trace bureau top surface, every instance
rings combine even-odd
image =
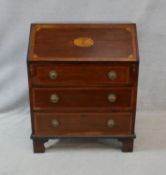
[[[138,48],[137,43],[136,24],[31,24],[31,31],[29,43],[28,56],[28,61],[90,61],[129,61],[133,62],[138,60]]]

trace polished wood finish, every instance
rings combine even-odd
[[[118,140],[122,142],[122,151],[125,152],[132,152],[133,150],[134,139],[132,138],[122,138]]]
[[[45,152],[45,150],[44,143],[39,140],[35,140],[34,138],[33,142],[33,146],[35,154],[36,153],[41,153]]]
[[[61,63],[46,63],[44,64],[38,63],[36,64],[31,65],[31,70],[33,70],[32,74],[33,72],[32,82],[34,85],[47,86],[68,86],[93,85],[101,86],[118,85],[126,85],[134,83],[134,80],[132,76],[132,67],[128,64],[98,63],[82,63],[78,64],[65,63],[67,64]],[[108,75],[110,71],[112,71],[116,72],[117,76],[115,79],[111,80]],[[57,73],[57,77],[55,79],[51,79],[49,75],[51,71],[55,71]]]
[[[95,136],[104,136],[102,135],[108,136],[113,134],[115,135],[130,134],[132,130],[132,114],[130,113],[77,113],[49,113],[35,112],[34,114],[34,118],[35,134],[38,136],[68,136],[66,137],[73,136],[84,136],[88,135]],[[56,119],[59,123],[59,126],[55,127],[52,125],[52,121]],[[111,127],[108,126],[108,122],[109,120],[113,120],[115,124]]]
[[[136,28],[135,24],[74,24],[49,24],[51,25],[43,24],[33,24],[31,29],[31,33],[32,37],[31,37],[29,50],[28,57],[29,61],[78,61],[124,61],[137,61],[138,59],[137,43],[136,38]],[[79,37],[88,37],[93,39],[94,43],[91,47],[78,47],[74,45],[74,40]]]
[[[33,102],[33,109],[36,110],[47,110],[66,111],[89,111],[104,111],[121,110],[125,111],[134,109],[133,108],[133,99],[134,89],[126,87],[127,88],[75,88],[71,87],[73,88],[33,88],[32,92]],[[114,102],[109,102],[108,97],[111,94],[115,94],[117,98],[118,99]],[[58,96],[59,100],[57,103],[53,103],[50,99],[51,95],[55,95],[54,94]]]
[[[133,149],[133,143],[135,136],[134,130],[135,126],[136,101],[137,97],[138,71],[139,61],[136,28],[135,24],[31,24],[31,31],[28,54],[28,68],[29,92],[31,113],[33,148],[36,153],[45,151],[44,143],[49,139],[54,138],[85,138],[89,137],[102,138],[118,138],[122,143],[122,152],[131,152]]]
[[[34,137],[33,142],[34,153],[41,153],[45,152],[45,148],[44,143],[48,141],[48,139],[47,138],[43,138],[35,139]]]

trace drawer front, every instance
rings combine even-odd
[[[104,63],[98,64],[87,64],[83,63],[79,64],[58,64],[52,63],[54,64],[37,64],[31,65],[31,69],[33,69],[32,83],[36,85],[41,85],[46,86],[50,85],[55,86],[63,86],[68,85],[66,86],[81,85],[100,85],[121,84],[127,84],[131,83],[132,79],[130,75],[130,66],[128,65],[123,65],[103,64]]]
[[[42,136],[89,136],[116,135],[120,135],[131,134],[132,130],[132,115],[129,113],[81,113],[83,114],[77,113],[40,113],[36,112],[35,114],[34,112],[34,121],[35,135]]]
[[[86,111],[91,111],[96,110],[94,111],[113,110],[131,110],[133,105],[134,88],[119,88],[115,87],[117,88],[86,88],[88,89],[82,88],[33,88],[32,96],[33,98],[33,108],[36,110],[48,110],[65,111],[63,110],[70,111],[77,111],[81,110]]]

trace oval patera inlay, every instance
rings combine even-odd
[[[94,45],[94,40],[92,38],[88,37],[77,37],[79,38],[75,38],[73,42],[75,46],[80,47],[92,47],[90,46]]]

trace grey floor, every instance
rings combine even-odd
[[[106,140],[85,139],[50,140],[45,146],[48,148],[44,154],[33,154],[31,141],[29,137],[31,131],[29,118],[29,114],[26,113],[20,117],[14,113],[1,115],[0,138],[1,138],[0,149],[0,175],[34,175],[38,174],[43,175],[47,174],[52,175],[83,175],[87,174],[96,175],[105,175],[109,174],[118,175],[141,175],[154,175],[158,174],[162,175],[166,175],[166,128],[165,130],[166,122],[166,111],[161,112],[145,112],[137,111],[136,130],[137,137],[135,141],[133,153],[123,153],[120,151],[121,143],[115,140],[106,139]]]

